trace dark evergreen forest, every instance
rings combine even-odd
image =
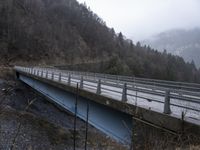
[[[0,0],[0,66],[12,66],[16,64],[21,65],[65,65],[87,63],[102,63],[106,62],[107,66],[102,69],[99,69],[98,72],[102,72],[114,74],[130,75],[134,75],[138,77],[144,77],[180,81],[196,82],[200,83],[200,70],[197,70],[193,62],[189,63],[184,61],[183,58],[155,50],[148,46],[143,46],[138,42],[129,40],[121,33],[116,33],[114,29],[106,27],[106,23],[93,12],[84,4],[80,4],[75,0]]]

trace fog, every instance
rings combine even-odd
[[[113,27],[116,32],[122,32],[127,38],[131,38],[135,41],[138,40],[142,40],[147,38],[153,35],[167,30],[180,28],[185,29],[190,29],[196,27],[200,27],[200,0],[77,0],[82,3],[85,2],[90,9],[103,19],[106,23],[108,27]]]

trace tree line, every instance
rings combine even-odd
[[[138,41],[135,45],[132,40],[128,39],[121,33],[116,33],[113,28],[108,28],[105,22],[93,12],[90,9],[86,4],[80,4],[75,0],[0,0],[0,58],[1,56],[0,65],[13,65],[17,64],[22,65],[70,65],[91,62],[101,62],[107,61],[106,65],[100,67],[98,71],[106,73],[128,75],[132,75],[140,77],[144,77],[169,80],[195,82],[200,82],[199,76],[200,72],[195,66],[193,62],[186,62],[180,57],[167,54],[166,51],[162,53],[155,50],[148,46],[142,46]]]

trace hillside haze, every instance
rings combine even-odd
[[[186,60],[184,61],[190,62],[193,60],[197,67],[199,68],[200,66],[200,28],[194,28],[196,29],[186,30],[181,29],[177,30],[172,30],[161,33],[157,35],[156,35],[150,39],[146,40],[141,43],[146,44],[147,44],[154,48],[159,50],[160,51],[167,50],[167,52],[183,57]]]
[[[114,29],[106,27],[106,23],[93,12],[84,4],[80,4],[75,0],[0,0],[0,7],[0,66],[27,65],[45,65],[52,66],[67,65],[82,64],[89,63],[91,67],[87,67],[86,71],[94,71],[104,73],[127,75],[133,75],[139,77],[162,79],[169,80],[195,82],[200,82],[200,73],[193,63],[186,63],[181,57],[175,56],[157,51],[148,46],[143,46],[138,42],[135,44],[121,33],[116,33]],[[98,64],[99,67],[94,69],[94,64]]]

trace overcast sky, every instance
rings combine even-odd
[[[181,28],[188,29],[196,27],[200,27],[200,0],[77,0],[80,2],[86,2],[87,6],[89,6],[91,10],[100,16],[106,23],[108,27],[113,27],[116,32],[122,32],[126,37],[131,38],[135,41],[138,40],[142,40],[147,38],[152,35],[168,30],[172,29]]]

